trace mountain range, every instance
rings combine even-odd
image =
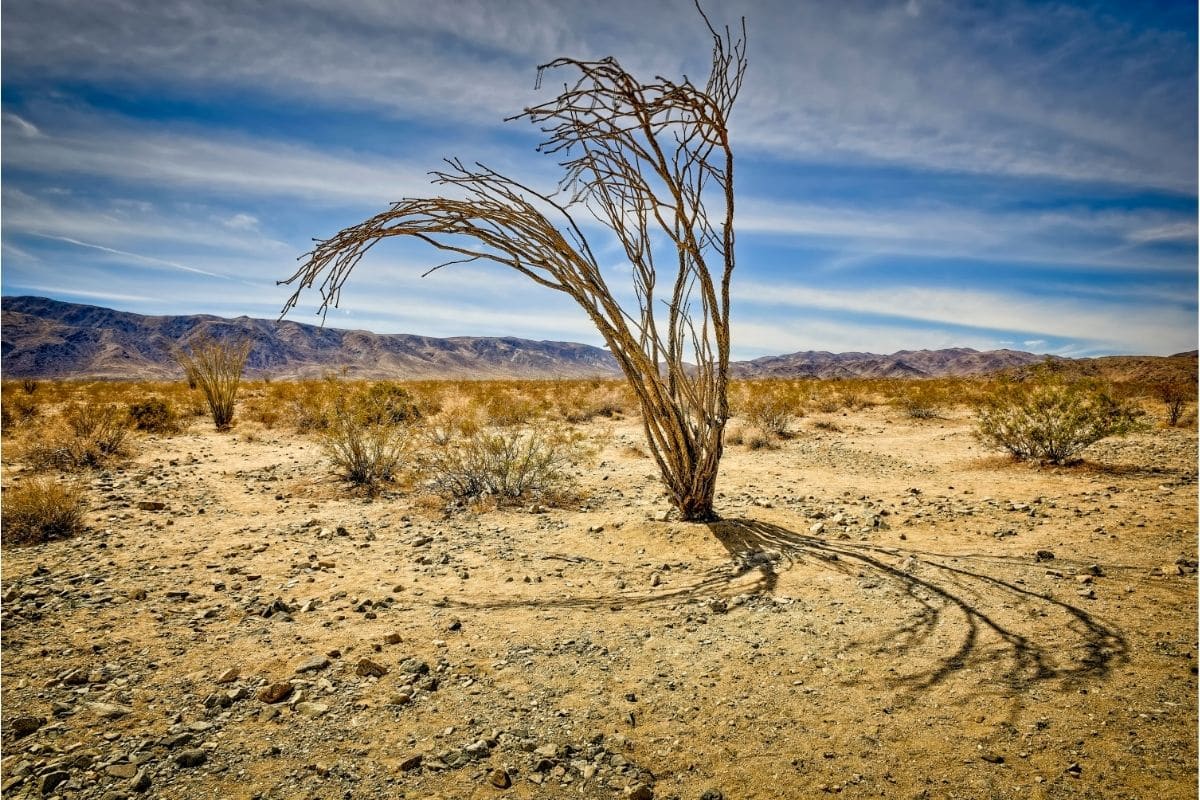
[[[176,379],[183,374],[172,355],[172,349],[202,335],[223,339],[247,337],[252,343],[246,374],[277,378],[316,377],[333,372],[353,378],[431,379],[546,378],[617,377],[620,373],[616,361],[606,349],[577,343],[529,340],[510,337],[461,337],[437,338],[405,334],[379,334],[299,323],[241,317],[230,319],[209,315],[151,316],[24,295],[0,299],[3,376],[9,378]],[[977,375],[1034,364],[1049,357],[1009,349],[983,352],[965,348],[939,350],[903,351],[891,354],[806,352],[735,362],[730,369],[736,377],[891,377],[910,378]]]

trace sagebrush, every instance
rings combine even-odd
[[[4,491],[2,507],[2,531],[4,544],[35,544],[70,537],[83,530],[86,507],[82,492],[77,486],[47,477],[31,477]]]

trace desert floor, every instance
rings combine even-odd
[[[795,436],[769,451],[730,447],[722,468],[719,524],[684,524],[659,516],[668,508],[635,421],[598,420],[583,427],[598,453],[579,469],[583,501],[569,508],[440,513],[419,500],[419,485],[374,500],[355,495],[329,476],[316,443],[292,433],[243,427],[220,435],[199,424],[170,437],[140,436],[130,464],[87,476],[91,530],[72,540],[5,550],[3,560],[3,797],[146,798],[806,798],[1194,798],[1197,794],[1197,443],[1195,431],[1159,429],[1094,445],[1080,467],[1046,468],[1012,463],[975,443],[968,413],[922,422],[879,408],[800,419]]]

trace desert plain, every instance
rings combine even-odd
[[[674,520],[634,411],[570,423],[588,454],[570,468],[573,492],[565,502],[445,509],[425,495],[419,473],[374,495],[352,490],[331,472],[318,440],[242,410],[233,431],[217,432],[199,416],[174,434],[132,434],[127,458],[78,475],[87,500],[86,530],[71,538],[3,551],[3,794],[5,798],[678,798],[685,800],[772,798],[1194,798],[1197,794],[1197,441],[1195,424],[1144,430],[1094,444],[1073,467],[1016,462],[976,440],[971,409],[952,403],[925,420],[883,402],[798,416],[784,439],[728,446],[720,471],[717,523],[697,524]],[[15,437],[5,437],[5,490],[32,475]]]

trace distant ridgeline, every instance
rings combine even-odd
[[[607,349],[576,343],[526,340],[510,337],[461,337],[441,338],[338,329],[294,322],[241,317],[228,319],[210,315],[149,316],[38,297],[6,297],[2,298],[2,371],[5,378],[94,378],[148,380],[181,378],[183,373],[171,356],[171,347],[199,334],[223,338],[249,337],[253,345],[247,368],[248,376],[315,377],[333,373],[355,378],[429,379],[551,378],[620,377],[618,365]],[[910,378],[981,375],[1040,363],[1048,357],[1010,350],[980,352],[966,348],[903,351],[891,354],[804,352],[732,363],[735,377]],[[1072,368],[1087,373],[1141,378],[1148,371],[1189,372],[1195,381],[1196,351],[1167,358],[1124,357],[1072,360]]]

